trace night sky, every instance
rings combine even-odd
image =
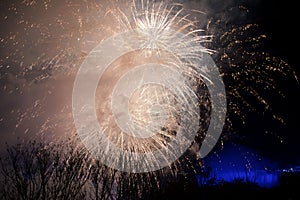
[[[36,139],[41,137],[45,140],[55,140],[59,138],[66,138],[74,133],[71,111],[71,103],[72,85],[76,71],[86,54],[102,39],[111,34],[111,30],[102,28],[111,24],[111,18],[101,18],[101,8],[89,7],[80,1],[45,1],[31,5],[29,0],[23,4],[18,1],[2,0],[0,4],[1,8],[0,15],[0,122],[1,152],[5,146],[5,142],[12,144],[23,138]],[[268,1],[250,0],[246,1],[230,0],[225,1],[219,0],[212,1],[180,1],[187,5],[200,5],[208,10],[210,14],[221,13],[233,7],[244,6],[250,11],[245,20],[257,24],[261,33],[267,36],[263,48],[272,55],[285,61],[295,71],[287,74],[275,76],[278,90],[284,94],[285,98],[279,97],[275,90],[267,97],[273,112],[282,117],[284,123],[274,122],[271,112],[252,112],[245,110],[244,114],[246,123],[241,125],[237,116],[232,118],[234,136],[228,139],[233,142],[254,149],[262,155],[275,161],[284,167],[290,164],[300,164],[300,139],[299,118],[300,87],[295,77],[300,76],[298,48],[299,40],[298,6],[296,1]],[[239,24],[239,17],[234,17],[234,21],[227,23]],[[105,1],[94,1],[103,4],[103,8],[110,4]],[[264,93],[264,88],[257,88],[258,92]],[[100,15],[94,19],[91,15]]]
[[[282,163],[292,163],[296,162],[299,163],[300,153],[299,141],[300,137],[300,133],[298,124],[299,122],[299,116],[298,118],[300,97],[299,96],[300,88],[298,83],[295,79],[291,78],[278,77],[279,86],[278,89],[284,91],[286,95],[284,99],[278,98],[272,98],[272,94],[270,101],[275,112],[281,113],[286,120],[286,123],[280,125],[270,122],[268,116],[262,116],[258,117],[254,115],[249,118],[249,123],[243,130],[247,135],[243,142],[253,147],[258,149],[264,154],[268,155],[269,157]],[[272,54],[283,58],[292,68],[297,76],[299,77],[299,62],[296,47],[299,43],[299,30],[294,29],[297,23],[297,8],[295,4],[291,2],[275,1],[262,1],[252,8],[256,11],[253,16],[253,20],[260,24],[263,30],[269,38],[266,47]],[[280,143],[271,136],[263,133],[265,130],[271,130],[283,136],[284,143]]]

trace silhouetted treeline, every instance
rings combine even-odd
[[[7,147],[7,153],[1,158],[0,175],[0,199],[26,200],[65,199],[75,200],[94,199],[144,199],[151,198],[145,195],[158,189],[157,180],[157,173],[134,174],[119,172],[107,167],[91,157],[85,149],[78,147],[75,143],[69,142],[57,144],[50,144],[46,145],[42,143],[32,142],[20,144]],[[146,187],[148,191],[143,191]]]
[[[89,199],[101,200],[110,199],[168,199],[172,200],[177,199],[215,199],[219,198],[226,199],[267,199],[271,198],[280,199],[300,199],[300,173],[286,173],[281,176],[280,181],[280,186],[272,188],[262,188],[255,184],[241,180],[237,180],[230,183],[209,178],[210,168],[194,169],[201,178],[197,180],[195,174],[191,173],[181,173],[173,174],[170,166],[170,172],[159,171],[148,173],[126,173],[117,171],[107,167],[89,155],[87,151],[74,143],[69,141],[64,143],[54,144],[47,144],[35,142],[24,143],[12,146],[8,146],[6,155],[1,158],[0,173],[0,199],[19,200],[49,200],[56,200],[67,199],[74,200],[78,199],[82,200]]]

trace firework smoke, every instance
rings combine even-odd
[[[113,144],[130,152],[144,153],[163,148],[180,133],[179,129],[187,131],[192,130],[184,120],[189,121],[199,114],[197,131],[191,135],[190,148],[182,148],[182,152],[189,151],[173,163],[168,161],[162,171],[166,176],[169,172],[175,176],[181,171],[187,169],[196,173],[201,160],[190,155],[190,151],[198,155],[202,144],[212,144],[206,141],[212,116],[213,104],[208,86],[216,81],[207,68],[200,65],[208,54],[216,64],[226,87],[227,113],[225,128],[221,136],[221,145],[224,141],[243,137],[237,128],[247,123],[248,112],[265,114],[274,120],[274,124],[285,124],[284,118],[274,111],[271,99],[276,92],[275,98],[283,98],[285,91],[278,90],[278,79],[295,77],[289,65],[280,58],[273,55],[263,47],[268,36],[263,33],[259,25],[246,20],[250,12],[246,7],[241,6],[219,9],[217,13],[205,5],[199,5],[193,1],[181,4],[140,1],[126,3],[116,2],[76,1],[23,1],[18,3],[5,1],[0,2],[2,8],[9,8],[1,14],[1,33],[0,37],[1,53],[0,63],[1,103],[0,124],[1,132],[9,143],[14,143],[17,137],[41,140],[54,143],[69,137],[74,138],[78,137],[73,121],[72,110],[72,89],[77,71],[86,58],[90,58],[90,53],[102,42],[120,33],[132,33],[131,39],[125,38],[113,47],[122,46],[131,50],[115,60],[106,68],[94,87],[96,96],[91,98],[95,109],[95,122],[106,129],[105,134]],[[165,80],[162,84],[140,84],[127,77],[137,77],[134,73],[148,72],[150,77],[159,77]],[[159,67],[170,71],[166,74],[155,74],[156,70],[146,71],[140,67],[132,71],[134,66],[144,66],[148,63],[155,63],[147,68]],[[124,97],[126,104],[122,104],[120,95],[129,82],[137,88]],[[100,142],[97,133],[87,131],[83,141]],[[270,131],[265,131],[281,143],[285,142],[283,135]],[[144,175],[156,179],[159,173],[151,172]],[[124,118],[118,114],[125,105],[124,113],[130,113]],[[92,155],[86,150],[86,155],[97,158],[99,153]],[[133,123],[127,124],[123,122],[130,117]],[[117,166],[118,156],[110,167]],[[96,144],[94,150],[111,150],[99,148]],[[133,49],[132,38],[138,45]],[[156,159],[149,159],[155,166]],[[113,55],[115,49],[107,51]],[[109,177],[114,177],[112,169]],[[80,141],[77,148],[83,147]],[[214,143],[218,137],[213,137]],[[145,169],[141,163],[140,169]],[[192,10],[196,8],[201,11]]]
[[[182,10],[180,6],[150,3],[141,1],[140,5],[134,2],[129,16],[120,11],[118,20],[126,29],[121,33],[100,43],[88,56],[83,63],[77,75],[73,95],[73,109],[76,125],[80,136],[85,146],[105,164],[119,170],[131,172],[144,172],[157,170],[168,166],[182,155],[192,144],[199,129],[200,112],[199,108],[201,103],[198,98],[197,86],[200,80],[205,83],[210,93],[212,110],[210,119],[212,125],[208,127],[207,139],[203,143],[199,154],[203,157],[212,149],[221,133],[226,111],[226,106],[224,86],[217,69],[209,55],[211,51],[203,47],[202,43],[207,42],[209,37],[198,35],[204,30],[196,29],[194,23],[181,14]],[[97,84],[99,97],[97,111],[100,128],[95,118],[94,99]],[[113,64],[119,60],[118,66]],[[110,85],[106,85],[109,79]],[[131,52],[130,56],[125,55]],[[126,56],[120,60],[121,56]]]

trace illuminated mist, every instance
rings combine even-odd
[[[208,1],[128,1],[113,1],[27,0],[15,2],[5,0],[0,2],[3,11],[0,16],[0,108],[1,156],[14,155],[22,147],[33,146],[38,156],[43,155],[49,160],[57,158],[56,162],[47,162],[47,173],[51,174],[48,185],[59,197],[60,191],[50,185],[62,183],[61,174],[76,165],[78,174],[71,174],[79,180],[77,185],[72,185],[72,192],[77,190],[89,192],[88,199],[118,199],[126,197],[136,199],[144,197],[153,192],[167,192],[172,183],[182,184],[181,180],[193,180],[189,184],[185,182],[184,187],[197,184],[197,177],[204,177],[203,172],[206,162],[214,166],[224,158],[226,164],[227,157],[220,159],[224,145],[228,142],[235,142],[257,147],[260,153],[246,148],[246,155],[253,155],[253,163],[272,152],[264,142],[270,138],[276,147],[288,144],[283,133],[288,123],[284,116],[276,106],[285,100],[286,92],[279,81],[292,80],[291,85],[297,88],[298,78],[289,63],[266,48],[269,37],[260,25],[251,20],[251,6],[233,1],[213,4]],[[97,70],[103,67],[101,76],[96,82],[94,90],[77,90],[77,84],[85,81],[88,87],[91,80],[87,77],[80,82],[78,76],[87,63],[96,63]],[[76,115],[85,111],[78,106],[82,102],[92,102],[93,118],[104,131],[100,134],[89,126],[78,125],[78,119],[90,122],[87,115]],[[100,65],[119,52],[115,49],[106,49],[101,47],[117,38],[122,42],[103,46],[130,50],[107,65],[107,69]],[[246,134],[242,132],[256,121],[263,118],[268,123],[257,133]],[[5,142],[11,145],[22,143],[10,154],[5,151],[6,147]],[[23,153],[18,166],[22,168],[30,154]],[[33,178],[21,173],[30,184],[36,183],[39,175]],[[100,145],[102,136],[107,137],[111,143]],[[100,50],[105,50],[105,58],[99,59]],[[85,99],[85,92],[93,94],[94,98]],[[260,169],[265,169],[269,162],[261,162]],[[124,36],[118,37],[122,33],[130,33],[131,37]],[[82,127],[92,131],[82,134]],[[114,146],[122,149],[121,153],[114,150]],[[218,174],[218,166],[211,172]],[[53,166],[61,166],[60,171]],[[159,79],[164,81],[152,84]],[[33,145],[30,141],[38,141]],[[96,75],[95,71],[88,72]],[[203,159],[208,154],[207,160]]]

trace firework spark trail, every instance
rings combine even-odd
[[[226,111],[226,103],[224,86],[217,69],[209,55],[212,51],[202,46],[202,42],[207,42],[209,37],[198,35],[204,30],[196,29],[194,23],[185,16],[181,17],[181,6],[168,5],[145,2],[141,1],[141,7],[133,0],[133,8],[129,16],[118,10],[121,17],[119,21],[125,26],[125,31],[100,43],[89,55],[82,65],[77,75],[73,93],[73,107],[75,122],[80,136],[87,148],[103,162],[111,167],[124,171],[133,172],[145,172],[160,169],[169,165],[184,153],[192,143],[199,128],[199,102],[195,88],[198,80],[203,78],[208,88],[212,101],[211,124],[208,128],[208,133],[200,150],[200,156],[205,157],[216,143],[221,132]],[[163,90],[146,87],[152,94],[152,98],[147,97],[143,100],[133,104],[132,95],[144,85],[153,83],[163,86]],[[101,105],[98,106],[98,118],[100,125],[95,124],[94,113],[94,102],[89,99],[94,99],[95,83],[100,79],[98,86]],[[110,66],[115,60],[129,53],[135,51],[138,57],[131,58],[123,59],[120,66]],[[130,104],[135,113],[128,113],[128,104]],[[165,115],[164,119],[152,117],[158,115]],[[110,86],[102,80],[110,80]],[[99,65],[97,71],[92,69]]]
[[[61,1],[63,6],[54,1],[24,1],[20,3],[13,3],[6,14],[1,14],[1,21],[5,25],[9,23],[19,28],[11,30],[8,26],[7,33],[0,36],[1,49],[6,49],[1,53],[0,68],[1,94],[1,102],[6,108],[1,109],[5,115],[0,115],[0,125],[16,122],[13,128],[9,130],[11,139],[17,137],[17,131],[21,131],[25,137],[36,138],[56,131],[61,135],[75,136],[75,132],[72,121],[70,100],[50,98],[56,93],[67,94],[71,87],[66,90],[58,90],[67,84],[60,77],[72,77],[83,60],[91,49],[109,36],[127,30],[139,30],[136,34],[140,35],[142,52],[137,52],[128,59],[124,58],[111,65],[108,69],[117,74],[121,72],[112,71],[113,65],[123,68],[142,64],[141,60],[148,61],[164,58],[163,64],[172,66],[192,82],[192,87],[187,87],[182,95],[184,103],[188,102],[188,95],[195,94],[193,87],[206,91],[203,97],[196,92],[199,100],[198,104],[202,104],[201,110],[206,111],[202,120],[204,128],[200,126],[201,134],[197,135],[197,142],[201,143],[204,139],[209,117],[210,107],[206,86],[202,79],[210,80],[203,69],[199,74],[194,64],[197,60],[196,53],[211,53],[225,81],[228,104],[228,116],[226,126],[222,139],[225,141],[231,139],[232,134],[235,130],[236,122],[231,122],[231,117],[237,115],[243,124],[247,123],[246,114],[249,110],[256,112],[270,112],[276,123],[284,123],[284,119],[272,111],[272,105],[260,87],[268,91],[277,91],[278,77],[290,77],[292,73],[288,63],[262,49],[267,36],[261,33],[259,25],[243,22],[230,26],[228,21],[233,13],[229,12],[224,15],[213,13],[206,29],[200,29],[198,24],[189,18],[181,5],[175,4],[168,7],[162,3],[155,3],[147,7],[147,2],[135,3],[133,7],[115,2],[114,6],[110,4],[104,5],[94,2],[84,2],[72,3],[68,1]],[[167,114],[173,116],[179,109],[174,106],[175,98],[172,92],[162,87],[151,87],[145,86],[138,89],[131,99],[130,110],[133,119],[144,126],[152,116],[156,123],[150,124],[149,134],[158,129],[160,116],[165,119]],[[160,171],[175,174],[185,167],[192,168],[195,164],[185,157],[175,161],[174,165]],[[171,131],[161,131],[163,136],[158,136],[154,139],[160,147],[167,143],[169,139],[175,136]],[[169,33],[167,29],[173,29],[186,34],[190,33],[193,37],[188,37],[189,43],[181,43],[184,37],[175,40],[171,40],[174,35]],[[158,102],[163,101],[163,106],[167,112],[157,112],[157,108],[149,109],[150,101]],[[45,16],[38,12],[39,17],[24,12],[32,9],[44,12]],[[279,141],[284,141],[283,136],[267,131]],[[249,12],[244,7],[233,12]],[[119,79],[107,72],[106,78]],[[201,49],[192,47],[194,43],[201,44]],[[164,36],[159,38],[161,42],[155,41],[158,33]],[[143,143],[141,151],[145,151],[148,143]],[[59,140],[57,135],[49,140],[55,142]],[[116,25],[112,15],[119,21],[121,25]],[[117,143],[124,140],[125,134],[122,134]],[[176,56],[167,54],[167,51],[176,52]],[[166,126],[173,130],[171,120]],[[102,86],[99,90],[100,96],[104,95]],[[24,99],[22,107],[17,99]],[[49,104],[58,100],[61,104]],[[153,24],[157,24],[159,28],[153,29]],[[148,14],[139,11],[148,9]],[[257,109],[256,102],[263,106]],[[284,91],[279,91],[280,95],[284,97]],[[179,118],[175,116],[173,122],[177,122]],[[107,79],[106,85],[110,85],[111,81]],[[182,63],[186,64],[186,68],[182,69]],[[100,102],[96,101],[96,106],[100,107]],[[64,129],[55,129],[61,125]],[[43,89],[37,90],[38,84]],[[153,98],[161,93],[160,98]],[[157,16],[153,10],[160,12]],[[14,108],[7,105],[16,104]],[[145,39],[150,35],[152,40]],[[39,53],[31,55],[31,51]],[[192,63],[186,63],[192,58]],[[154,178],[158,175],[153,172]],[[52,12],[55,16],[50,18]],[[177,84],[170,87],[178,87]],[[32,97],[26,98],[28,94]]]
[[[214,35],[212,42],[208,43],[208,47],[214,48],[218,53],[214,54],[213,56],[226,84],[226,91],[228,103],[228,115],[226,128],[225,132],[229,132],[233,133],[237,131],[237,127],[247,125],[247,114],[252,112],[267,115],[277,124],[285,125],[286,122],[281,114],[273,110],[273,99],[268,96],[270,95],[278,99],[285,99],[285,91],[280,90],[280,77],[289,79],[298,82],[298,78],[289,64],[280,58],[273,55],[264,48],[268,40],[268,36],[264,34],[258,24],[248,23],[241,24],[233,22],[229,23],[225,20],[237,12],[242,13],[246,16],[249,15],[249,10],[243,6],[239,6],[228,10],[222,13],[218,17],[212,16],[207,25],[207,32]],[[273,133],[275,139],[281,143],[285,140],[280,134]],[[223,134],[225,140],[234,137],[239,137],[238,135],[234,136],[229,134]]]

